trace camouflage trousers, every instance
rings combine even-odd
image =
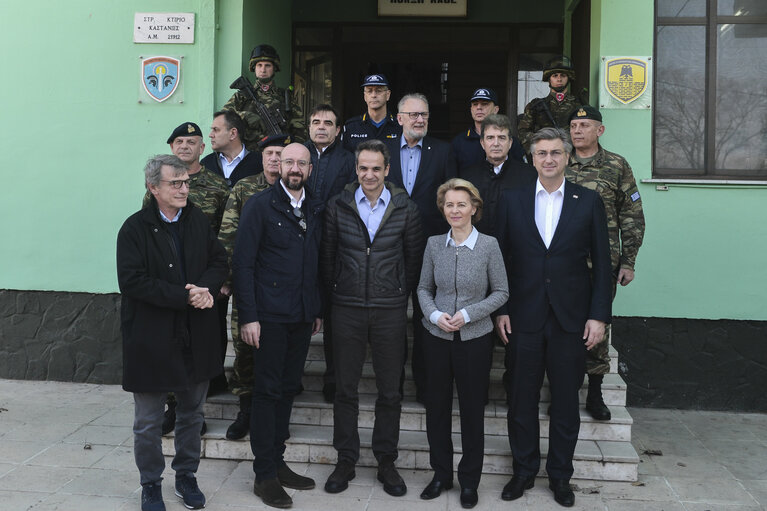
[[[603,340],[590,350],[586,351],[586,373],[590,375],[603,375],[609,373],[610,369],[610,359],[609,350],[611,338],[611,325],[607,325],[605,329],[605,334]],[[616,274],[614,273],[612,284],[612,295],[613,301],[615,296],[617,288],[617,283]]]
[[[233,298],[232,300],[231,327],[231,332],[235,357],[233,368],[233,373],[229,380],[229,388],[232,393],[237,396],[251,395],[254,380],[253,373],[253,347],[242,341],[239,330],[237,308]]]

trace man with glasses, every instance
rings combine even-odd
[[[383,483],[384,491],[393,496],[405,495],[407,487],[395,467],[397,452],[401,406],[400,382],[405,356],[401,339],[405,338],[408,296],[417,284],[424,244],[417,207],[404,190],[384,181],[389,169],[389,153],[384,142],[369,139],[356,147],[356,170],[358,182],[351,184],[327,203],[321,249],[321,272],[325,286],[330,292],[332,322],[334,326],[333,352],[336,368],[336,392],[334,406],[334,446],[338,453],[337,466],[326,482],[325,490],[330,493],[343,492],[355,475],[355,465],[359,459],[360,441],[358,431],[358,386],[369,343],[378,393],[376,402],[372,449],[378,464],[377,479]]]
[[[290,507],[293,501],[283,488],[314,489],[314,480],[294,473],[284,462],[285,441],[290,437],[288,428],[294,397],[298,394],[311,336],[319,331],[321,324],[321,302],[317,271],[323,205],[306,194],[304,186],[312,170],[309,150],[301,144],[294,143],[285,147],[281,154],[281,174],[278,184],[252,197],[243,207],[233,258],[233,281],[242,341],[253,347],[253,370],[254,380],[250,427],[250,440],[254,458],[254,492],[267,505],[280,508]]]
[[[365,77],[362,84],[364,101],[367,105],[367,113],[349,119],[344,126],[342,138],[344,148],[352,154],[357,145],[365,140],[376,139],[384,141],[398,138],[403,131],[392,114],[388,111],[387,103],[391,95],[389,83],[386,77],[381,74],[373,74]]]
[[[436,202],[437,188],[447,180],[456,176],[455,159],[448,144],[428,135],[429,107],[427,97],[418,93],[406,94],[399,102],[397,119],[404,131],[398,139],[386,141],[391,155],[391,170],[386,178],[398,187],[404,188],[418,207],[425,237],[446,233],[449,227]],[[424,328],[421,322],[422,314],[417,297],[413,295],[413,336],[412,369],[414,382],[416,386],[416,399],[422,403],[427,381],[421,344]]]
[[[200,457],[203,411],[209,380],[221,372],[218,316],[215,299],[228,271],[225,252],[203,212],[188,201],[190,180],[186,164],[174,155],[160,155],[149,159],[144,170],[146,187],[152,195],[148,205],[125,221],[117,237],[117,277],[122,296],[121,311],[121,328],[123,339],[123,388],[134,395],[134,455],[142,486],[141,507],[143,511],[164,511],[161,484],[165,463],[162,451],[161,430],[167,392],[174,392],[177,398],[173,466],[176,473],[175,492],[190,510],[204,507],[205,499],[195,479]]]
[[[548,376],[551,399],[549,437],[546,470],[555,501],[566,508],[574,505],[574,494],[568,483],[574,471],[572,461],[580,427],[579,394],[585,369],[585,353],[603,340],[605,325],[611,321],[610,258],[605,209],[598,193],[565,180],[565,169],[571,147],[567,134],[554,128],[543,128],[531,138],[531,149],[538,179],[533,183],[503,192],[498,212],[497,237],[506,262],[510,297],[504,312],[496,318],[497,333],[507,345],[505,363],[512,376],[505,384],[507,393],[509,441],[513,457],[513,476],[501,492],[504,500],[516,500],[533,486],[540,467],[539,402],[544,373]]]

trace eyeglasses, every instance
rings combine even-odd
[[[292,212],[294,216],[295,217],[296,217],[300,226],[303,230],[305,232],[307,228],[307,226],[303,211],[299,207],[295,207]]]
[[[411,120],[417,120],[419,116],[423,118],[424,120],[428,120],[430,113],[428,112],[400,112],[398,113],[408,115]]]
[[[534,152],[534,156],[540,159],[545,159],[549,154],[552,158],[557,159],[562,158],[565,152],[561,150],[545,151],[541,151],[543,150]]]
[[[169,183],[172,188],[176,189],[180,189],[184,186],[190,187],[190,179],[182,180],[162,180],[162,179],[159,181]]]
[[[310,165],[310,161],[304,160],[283,159],[285,160],[281,160],[281,164],[287,168],[292,168],[296,163],[300,169],[306,169]]]

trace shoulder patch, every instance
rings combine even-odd
[[[635,202],[639,200],[640,199],[640,195],[638,191],[636,192],[634,192],[630,197],[632,200],[632,202]]]

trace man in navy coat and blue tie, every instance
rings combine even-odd
[[[509,439],[513,457],[513,477],[503,490],[503,500],[516,500],[532,487],[540,467],[539,402],[544,373],[548,376],[551,393],[549,444],[546,469],[554,499],[562,506],[569,507],[574,504],[574,495],[568,483],[574,471],[572,461],[580,427],[578,391],[583,382],[586,352],[602,340],[606,324],[611,320],[611,282],[609,245],[604,204],[597,193],[565,180],[564,173],[571,147],[568,136],[559,129],[545,128],[536,133],[531,140],[531,151],[538,176],[536,183],[503,192],[498,211],[498,239],[506,263],[510,294],[505,313],[496,317],[497,330],[506,345],[506,366],[511,375],[507,385]]]
[[[436,193],[439,186],[447,180],[457,176],[455,160],[449,144],[428,135],[429,105],[426,97],[419,93],[408,93],[399,100],[397,119],[403,130],[399,138],[385,140],[391,156],[390,171],[386,179],[398,187],[406,190],[410,198],[416,203],[420,214],[424,238],[447,232],[449,227],[438,207]],[[416,294],[412,298],[413,308],[413,336],[412,369],[414,382],[416,386],[416,400],[423,402],[427,378],[421,343],[424,328],[421,322],[422,315]]]

